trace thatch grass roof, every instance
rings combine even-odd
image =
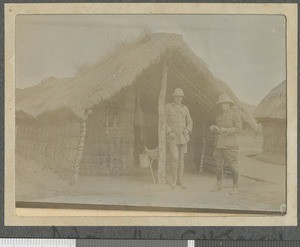
[[[159,63],[168,54],[172,54],[172,60],[176,59],[184,62],[198,76],[213,93],[214,97],[207,97],[199,90],[195,93],[204,98],[208,105],[213,105],[219,95],[225,92],[231,96],[240,110],[245,120],[255,128],[255,121],[250,115],[228,86],[222,81],[214,76],[208,68],[204,61],[196,55],[184,41],[182,36],[176,34],[164,33],[155,33],[128,45],[118,50],[102,62],[97,64],[89,70],[63,83],[57,83],[56,85],[35,95],[34,98],[28,98],[16,103],[16,111],[23,111],[35,117],[45,113],[58,110],[64,108],[70,109],[78,117],[83,118],[86,110],[92,108],[101,102],[113,96],[121,90],[133,84],[136,79],[149,67],[153,64]]]
[[[260,103],[257,107],[254,114],[255,118],[260,122],[267,120],[284,120],[286,119],[287,97],[286,85],[286,81],[283,81],[277,86],[273,89],[270,92]]]
[[[17,106],[18,105],[26,104],[27,103],[22,101],[26,100],[24,101],[30,100],[28,101],[35,100],[31,98],[41,94],[42,94],[46,91],[47,91],[51,90],[59,85],[64,83],[71,79],[72,78],[58,78],[51,76],[42,80],[41,82],[36,85],[27,87],[22,89],[17,87],[15,93]]]

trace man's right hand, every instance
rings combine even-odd
[[[220,133],[220,127],[219,129],[216,125],[212,125],[210,128],[211,132],[215,133],[216,134]]]

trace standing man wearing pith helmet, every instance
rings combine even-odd
[[[192,130],[193,124],[188,108],[182,103],[184,96],[184,91],[180,88],[176,88],[172,96],[174,100],[166,105],[166,113],[167,121],[166,119],[167,126],[166,128],[168,147],[172,157],[172,178],[171,187],[174,188],[177,184],[186,190],[186,187],[183,183],[184,160],[184,156],[187,152],[187,144],[190,138],[190,134]]]
[[[234,103],[228,94],[224,94],[219,97],[217,104],[221,109],[221,113],[217,115],[216,120],[216,125],[211,125],[211,131],[217,135],[216,144],[214,152],[214,158],[216,162],[216,170],[217,182],[216,191],[220,191],[222,188],[223,171],[223,167],[224,163],[229,164],[232,171],[233,183],[233,189],[231,193],[232,194],[238,193],[238,180],[239,176],[238,161],[238,135],[242,129],[242,124],[240,116],[237,112],[232,109]]]

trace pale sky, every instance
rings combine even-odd
[[[139,35],[144,28],[150,29],[154,32],[170,32],[183,35],[183,38],[195,53],[205,61],[213,74],[227,83],[241,100],[252,104],[257,105],[270,90],[286,78],[285,35],[285,17],[277,15],[155,15],[28,15],[19,15],[16,19],[16,86],[22,88],[36,84],[46,77],[52,76],[59,77],[73,77],[76,73],[76,65],[84,63],[93,63],[105,56],[114,46],[118,41],[129,40]]]

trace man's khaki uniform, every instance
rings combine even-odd
[[[233,110],[229,110],[221,114],[217,116],[216,121],[216,125],[220,128],[224,128],[225,132],[217,135],[216,144],[214,153],[214,157],[216,161],[216,166],[217,180],[220,181],[222,180],[223,172],[223,163],[229,164],[232,170],[233,176],[233,183],[237,185],[238,179],[238,175],[239,171],[238,166],[238,151],[239,147],[237,137],[239,133],[242,129],[242,124],[241,119],[239,114]]]
[[[190,115],[189,111],[187,107],[181,103],[177,104],[173,102],[166,105],[167,127],[166,131],[167,135],[168,148],[172,156],[172,175],[173,179],[172,184],[174,187],[177,183],[182,185],[182,181],[184,166],[184,154],[187,153],[187,143],[189,140],[189,136],[193,126],[193,122]]]

